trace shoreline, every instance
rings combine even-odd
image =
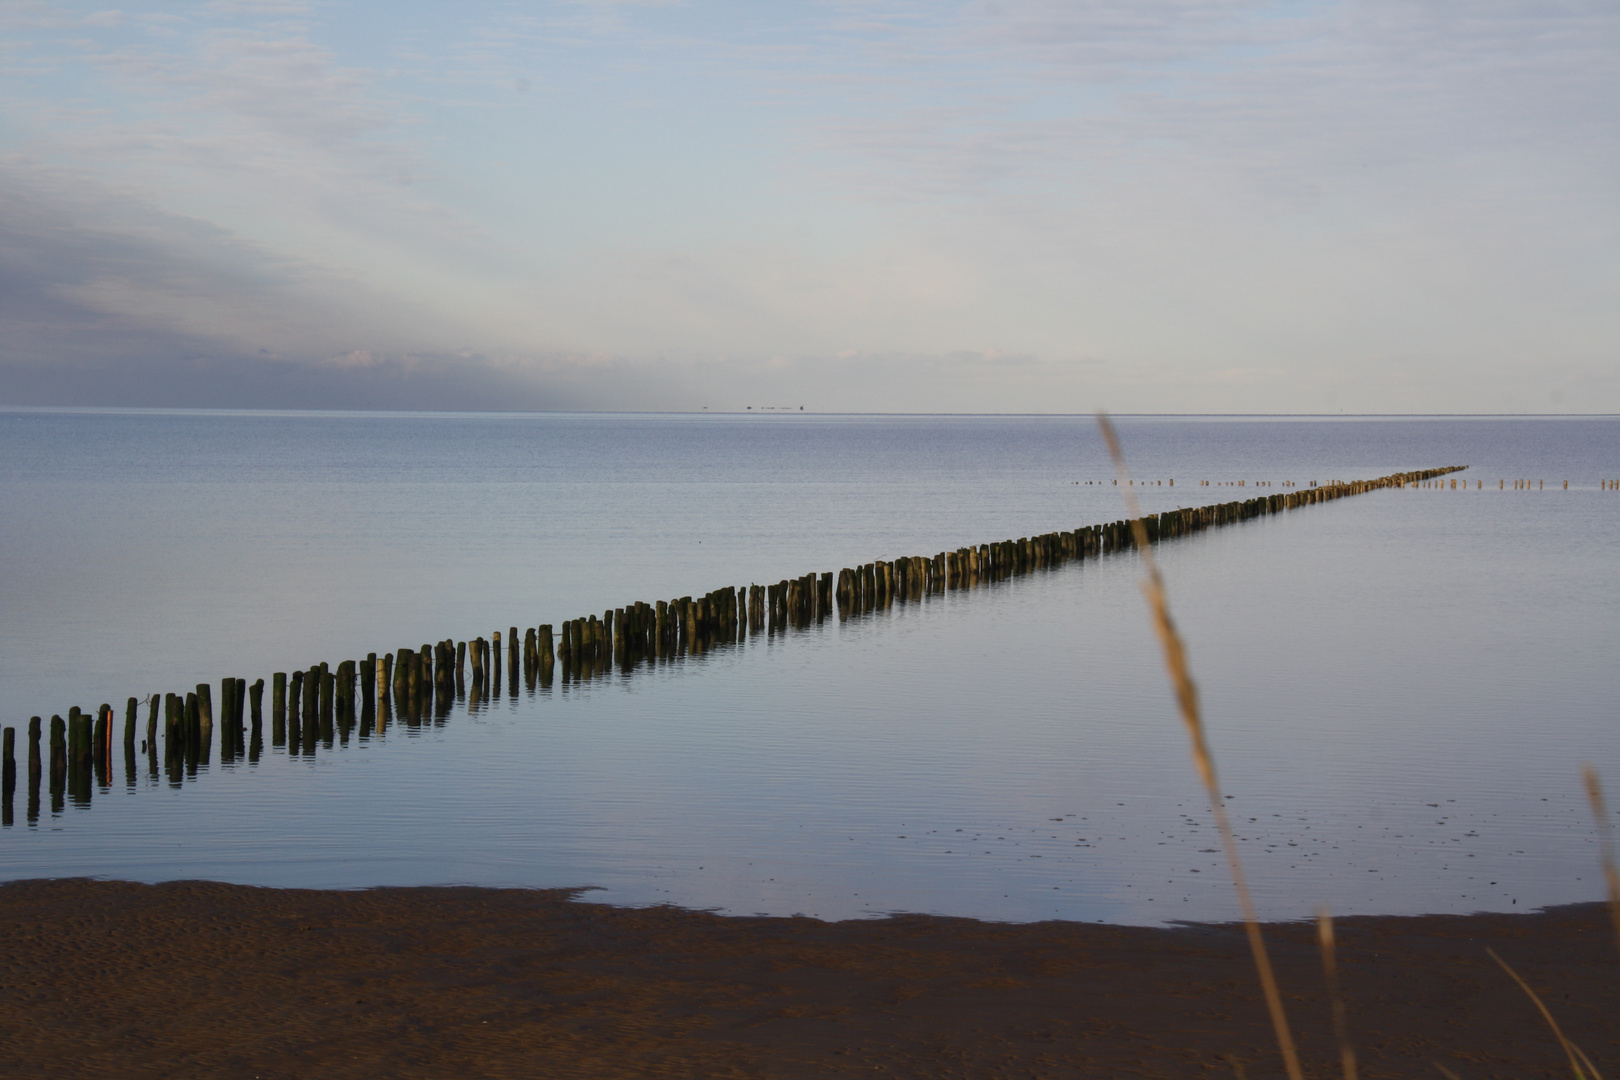
[[[48,878],[0,885],[6,976],[0,980],[0,1070],[15,1077],[708,1076],[726,1077],[1279,1076],[1281,1069],[1240,924],[1139,927],[1067,922],[1001,923],[920,914],[830,923],[803,917],[726,916],[671,908],[616,908],[568,891],[443,886],[322,891],[186,882],[157,883]],[[1586,903],[1517,914],[1346,917],[1336,921],[1340,978],[1362,1077],[1437,1075],[1436,1060],[1461,1077],[1568,1075],[1567,1059],[1530,1001],[1484,951],[1491,946],[1541,994],[1566,1034],[1608,1072],[1620,1056],[1620,955],[1604,904]],[[1339,1075],[1314,925],[1293,921],[1264,928],[1308,1075]]]

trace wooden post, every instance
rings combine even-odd
[[[180,709],[177,703],[177,695],[167,692],[164,696],[164,748],[166,760],[172,759],[181,746],[182,737],[181,732]]]
[[[108,784],[110,769],[111,729],[112,709],[110,704],[104,703],[97,710],[93,723],[93,749],[90,757],[98,783],[104,787]]]
[[[284,732],[287,707],[287,674],[283,672],[277,672],[272,674],[272,723],[273,731]],[[282,745],[282,737],[277,735],[275,745]]]
[[[323,679],[320,665],[313,665],[305,674],[303,685],[302,748],[305,752],[312,752],[319,737],[322,688]]]
[[[51,721],[50,744],[50,789],[53,813],[60,813],[63,808],[63,796],[65,792],[68,764],[66,729],[66,724],[59,715],[53,715]]]
[[[230,750],[225,749],[233,744],[234,740],[232,728],[236,710],[234,699],[237,681],[233,678],[222,678],[221,683],[221,693],[220,710],[222,750],[228,755]]]
[[[552,624],[541,624],[538,629],[539,647],[540,673],[542,685],[548,686],[552,683],[555,660],[553,629]]]
[[[0,825],[10,827],[13,823],[13,807],[16,782],[15,741],[15,728],[7,725],[0,733]]]
[[[198,715],[198,750],[199,762],[206,760],[210,752],[213,729],[213,710],[211,696],[211,686],[207,683],[199,683],[196,690]]]
[[[43,774],[41,748],[42,721],[40,716],[32,716],[29,721],[28,796],[27,817],[30,824],[37,823],[39,812],[41,779]]]

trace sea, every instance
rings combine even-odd
[[[1169,540],[1154,549],[1199,690],[1224,800],[1262,917],[1512,911],[1600,898],[1602,837],[1580,777],[1588,763],[1610,784],[1610,820],[1620,802],[1620,490],[1620,417],[1116,416],[1130,474],[1121,486],[1091,416],[507,414],[0,409],[0,723],[16,729],[19,783],[0,834],[0,880],[77,876],[324,888],[449,884],[580,889],[595,902],[843,919],[918,912],[1008,921],[1057,919],[1146,925],[1236,918],[1232,884],[1149,620],[1136,553],[1082,561],[576,682],[501,687],[423,724],[398,723],[294,756],[267,738],[254,760],[212,758],[181,779],[120,754],[88,797],[25,812],[27,718],[127,702],[232,677],[255,679],[446,639],[464,641],[623,607],[1122,519],[1129,490],[1149,513],[1432,467],[1467,466],[1452,484],[1382,490]]]

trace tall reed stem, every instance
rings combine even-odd
[[[1299,1060],[1242,867],[1236,841],[1220,791],[1213,757],[1207,742],[1196,689],[1186,657],[1184,644],[1171,618],[1163,580],[1153,556],[1146,529],[1119,441],[1106,413],[1098,413],[1098,424],[1114,463],[1126,504],[1135,543],[1146,574],[1142,587],[1164,655],[1166,666],[1190,743],[1194,764],[1207,792],[1242,913],[1257,973],[1289,1080],[1303,1080]]]
[[[1337,973],[1336,944],[1333,920],[1327,906],[1322,906],[1318,919],[1318,938],[1325,978],[1329,991],[1333,1024],[1336,1038],[1339,1044],[1343,1080],[1357,1080],[1357,1068],[1354,1050],[1349,1038],[1347,1017],[1339,987]]]
[[[1602,867],[1606,880],[1610,913],[1616,934],[1617,947],[1620,947],[1620,871],[1617,867],[1612,838],[1612,824],[1607,813],[1601,782],[1595,767],[1588,763],[1582,766],[1583,779],[1598,831]]]

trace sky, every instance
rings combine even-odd
[[[858,412],[1620,413],[1620,4],[1547,1],[1256,3],[1239,0],[862,0],[486,2],[219,0],[131,5],[0,0],[0,405],[423,409],[792,410]]]

